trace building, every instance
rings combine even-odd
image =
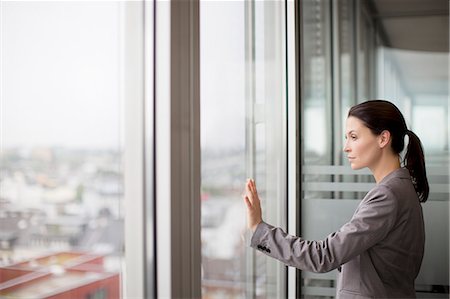
[[[101,282],[120,281],[113,291],[89,290],[90,297],[123,298],[335,298],[336,272],[316,274],[289,268],[249,248],[241,193],[247,177],[255,178],[263,201],[264,219],[292,234],[320,240],[347,221],[366,192],[375,185],[370,171],[352,172],[342,152],[344,124],[349,107],[366,100],[383,98],[394,102],[405,116],[408,125],[422,140],[431,190],[429,201],[423,205],[427,237],[424,261],[416,283],[417,298],[449,298],[449,154],[450,146],[449,87],[449,7],[448,0],[411,0],[149,1],[2,2],[0,6],[1,34],[1,97],[2,101],[0,171],[0,208],[0,233],[0,263],[5,279],[31,284],[56,275],[49,271],[24,269],[16,263],[50,252],[81,252],[88,256],[100,254],[108,271],[82,270],[64,266],[53,269],[69,275],[95,273]]]
[[[56,299],[73,298],[120,298],[120,273],[109,273],[104,269],[102,256],[76,252],[61,252],[32,259],[8,266],[0,268],[0,296],[3,298],[52,298]]]

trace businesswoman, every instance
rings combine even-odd
[[[388,101],[375,100],[361,103],[350,109],[346,123],[345,142],[344,151],[353,169],[369,168],[376,181],[376,186],[366,194],[355,211],[353,217],[338,230],[319,241],[309,241],[299,237],[288,235],[281,229],[265,223],[262,219],[260,201],[254,180],[248,180],[243,197],[247,207],[247,218],[248,226],[253,232],[251,243],[252,247],[286,264],[306,271],[317,272],[327,272],[338,268],[337,298],[415,298],[414,281],[418,274],[424,253],[424,224],[421,203],[428,199],[429,187],[426,175],[423,150],[419,138],[412,132],[408,130],[403,116],[397,107]],[[405,144],[405,136],[410,137],[402,167],[399,155]]]

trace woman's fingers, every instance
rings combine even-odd
[[[257,192],[256,185],[253,179],[251,179],[250,182],[250,186],[253,194],[256,195],[257,195]]]
[[[259,198],[256,189],[256,185],[252,179],[247,179],[245,190],[242,196],[245,203],[247,207],[247,223],[249,228],[254,232],[257,226],[262,220],[262,213]]]
[[[252,199],[259,199],[258,192],[257,194],[256,186],[254,182],[254,180],[250,180],[249,184],[249,188],[252,195]]]
[[[244,201],[249,209],[250,207],[251,209],[252,205],[248,197],[246,196],[244,196]]]
[[[249,182],[247,182],[246,185],[246,195],[251,198],[250,199],[250,200],[254,199],[251,197],[253,196],[250,185],[249,186]]]
[[[258,196],[255,183],[254,184],[254,180],[250,179],[248,179],[246,183],[246,187],[245,194],[243,194],[243,196],[245,195],[248,199],[251,205],[258,204],[259,197]]]
[[[244,192],[242,196],[245,202],[250,209],[253,205],[253,195],[250,188],[249,181],[248,179],[246,185],[246,190]]]

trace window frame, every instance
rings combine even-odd
[[[156,156],[155,160],[156,178],[156,279],[157,297],[166,298],[201,298],[201,250],[200,227],[200,120],[199,32],[199,0],[191,1],[155,1],[155,8],[155,118]]]

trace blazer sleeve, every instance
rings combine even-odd
[[[309,241],[299,237],[286,234],[282,229],[263,222],[258,225],[252,237],[250,246],[286,264],[306,271],[317,272],[327,272],[337,268],[382,240],[391,231],[395,224],[397,216],[397,201],[387,186],[377,186],[366,195],[350,221],[342,226],[339,230],[327,236],[324,240],[316,241]]]

